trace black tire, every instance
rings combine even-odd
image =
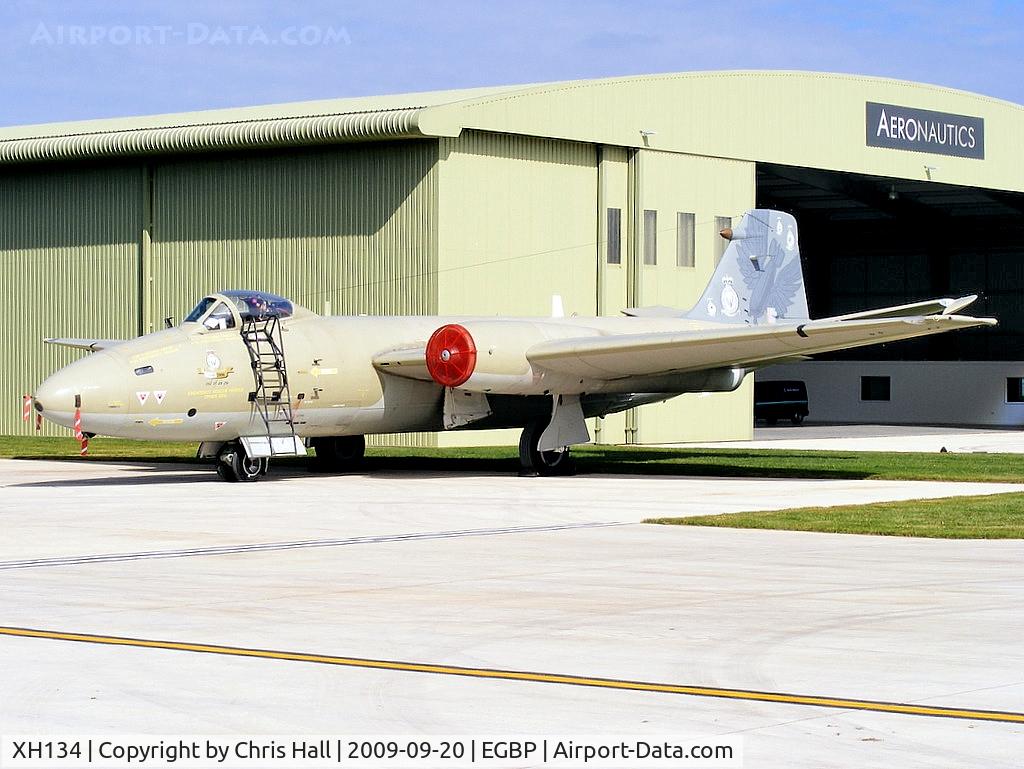
[[[216,466],[216,471],[219,478],[224,481],[231,482],[237,482],[238,478],[234,473],[230,465],[222,461],[218,460]]]
[[[315,453],[315,464],[318,471],[334,473],[347,472],[357,469],[365,456],[365,437],[361,435],[351,436],[315,438],[312,443]]]
[[[804,420],[804,415],[799,413],[795,413],[790,420],[793,425],[800,425]]]
[[[570,475],[576,471],[568,446],[561,450],[551,451],[539,451],[538,444],[540,437],[547,425],[545,422],[534,422],[525,427],[520,439],[519,449],[521,469],[526,474],[545,476]]]

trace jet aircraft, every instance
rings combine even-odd
[[[815,320],[808,316],[796,222],[788,213],[757,208],[746,213],[735,228],[721,231],[729,243],[701,298],[689,311],[660,307],[624,309],[622,317],[323,317],[273,293],[227,290],[204,297],[180,325],[130,340],[46,339],[92,353],[54,373],[35,391],[34,407],[44,418],[73,429],[83,442],[93,435],[200,442],[199,455],[216,459],[217,473],[227,481],[253,481],[265,474],[272,456],[304,454],[309,446],[324,469],[343,470],[361,459],[368,434],[522,427],[519,451],[523,471],[544,475],[562,474],[570,469],[569,447],[591,440],[585,420],[688,393],[733,391],[748,374],[770,365],[826,352],[994,324],[996,320],[959,315],[977,296],[939,299]]]

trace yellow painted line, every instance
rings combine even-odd
[[[1024,713],[930,706],[902,703],[738,689],[720,688],[521,671],[480,668],[280,651],[179,642],[9,627],[0,627],[0,636],[24,637],[129,647],[146,648],[323,664],[359,668],[414,672],[467,677],[593,687],[608,689],[675,694],[749,701],[755,701],[911,715],[1017,723],[1024,723]]]

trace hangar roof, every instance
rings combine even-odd
[[[366,140],[456,136],[466,129],[512,133],[919,180],[930,178],[956,184],[1024,192],[1024,106],[940,86],[864,76],[790,71],[732,71],[676,73],[306,102],[235,109],[15,127],[0,129],[0,163],[332,143]],[[985,158],[978,159],[866,146],[866,102],[873,102],[984,119]]]

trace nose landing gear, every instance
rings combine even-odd
[[[268,472],[269,458],[249,457],[240,442],[231,442],[224,445],[218,454],[216,468],[218,476],[223,480],[230,482],[250,482],[258,480]]]

